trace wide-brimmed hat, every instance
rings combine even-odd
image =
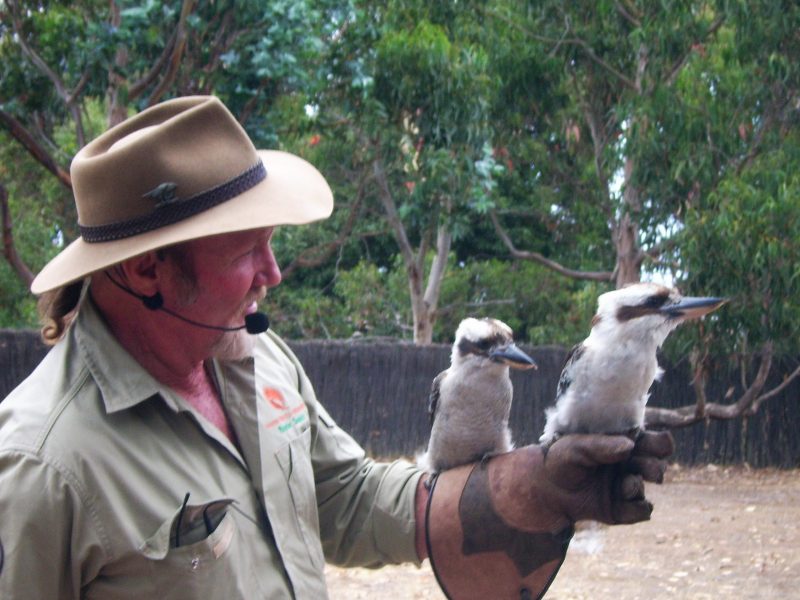
[[[30,287],[38,295],[147,251],[184,241],[218,234],[278,225],[306,223],[329,216],[334,205],[331,189],[321,174],[306,160],[286,152],[256,149],[247,134],[218,98],[205,95],[173,99],[150,108],[115,126],[82,148],[72,160],[71,175],[81,237],[69,245],[43,268]]]

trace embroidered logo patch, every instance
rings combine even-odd
[[[263,395],[268,402],[273,407],[278,410],[284,410],[288,407],[285,399],[279,390],[268,387],[263,388]]]
[[[270,409],[269,413],[279,413],[263,425],[268,429],[273,429],[277,428],[279,432],[283,433],[293,427],[307,420],[307,409],[305,405],[302,401],[292,406],[290,406],[283,394],[276,388],[266,386],[262,388],[261,393]]]

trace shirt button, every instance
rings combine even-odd
[[[198,557],[194,557],[191,561],[191,566],[192,570],[197,570],[200,564],[200,560]]]

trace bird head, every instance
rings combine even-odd
[[[653,339],[659,346],[674,328],[686,320],[698,318],[715,310],[727,301],[723,298],[711,297],[683,297],[677,289],[653,283],[636,283],[601,295],[598,299],[598,310],[592,321],[593,330],[615,331],[632,337],[638,334]]]
[[[489,318],[467,318],[462,321],[457,329],[451,357],[452,364],[458,364],[470,360],[476,360],[488,364],[496,364],[523,370],[537,367],[536,362],[514,344],[512,329],[500,320]]]

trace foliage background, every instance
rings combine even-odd
[[[286,278],[267,300],[276,330],[291,338],[383,337],[448,343],[459,320],[468,315],[494,315],[508,322],[524,343],[573,345],[586,334],[597,294],[633,278],[672,280],[688,293],[728,296],[731,302],[714,316],[671,337],[666,351],[676,357],[695,354],[752,376],[767,347],[782,356],[797,356],[800,204],[798,181],[800,94],[800,8],[793,2],[723,0],[655,3],[627,0],[536,3],[396,0],[216,1],[15,1],[0,2],[0,184],[6,192],[9,220],[2,237],[33,273],[77,235],[71,194],[63,176],[76,149],[112,123],[157,101],[183,94],[214,93],[225,101],[259,146],[284,148],[304,156],[320,168],[333,186],[338,205],[332,219],[314,226],[281,230],[274,244]],[[23,273],[8,260],[0,262],[0,326],[34,327],[36,310]],[[20,131],[52,162],[35,160]]]

